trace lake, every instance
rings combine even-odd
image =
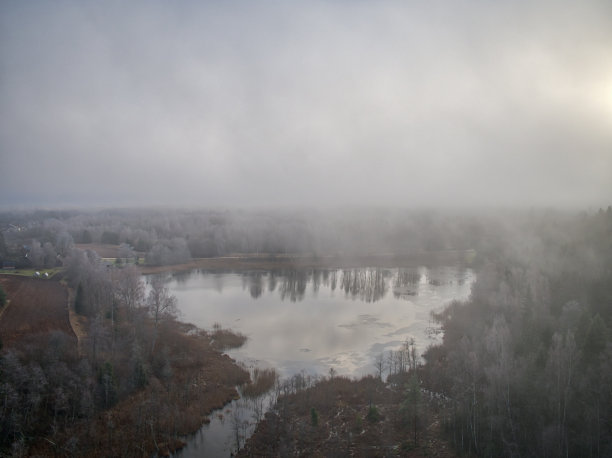
[[[413,338],[420,353],[441,337],[438,326],[431,320],[431,312],[441,310],[449,301],[467,299],[476,276],[470,268],[446,267],[336,269],[269,272],[213,273],[200,271],[172,274],[167,283],[171,293],[177,297],[181,320],[209,330],[216,323],[247,335],[248,341],[242,348],[228,352],[230,356],[250,367],[274,367],[283,378],[302,371],[312,375],[327,375],[332,368],[338,374],[356,377],[375,373],[374,359],[383,352],[397,349],[407,340]],[[234,402],[224,410],[224,415],[212,415],[210,425],[206,425],[195,435],[181,454],[185,457],[202,455],[228,456],[235,442],[229,418],[239,408],[241,417],[248,420],[248,406]]]
[[[375,268],[271,272],[222,273],[193,272],[176,274],[167,282],[170,292],[177,297],[182,320],[209,329],[216,323],[246,334],[249,339],[244,347],[230,352],[231,356],[244,363],[275,367],[281,376],[289,376],[302,370],[315,374],[327,374],[332,367],[338,374],[358,376],[374,372],[373,359],[383,351],[398,348],[406,339],[413,338],[421,352],[436,339],[435,326],[431,319],[431,312],[440,310],[451,300],[468,298],[475,275],[471,269],[456,267],[420,268],[410,269],[385,269]]]

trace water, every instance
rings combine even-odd
[[[177,297],[182,320],[210,330],[214,323],[246,334],[249,340],[242,348],[229,352],[230,356],[250,367],[275,367],[282,377],[289,377],[299,372],[315,375],[327,375],[332,368],[338,374],[356,377],[375,373],[374,360],[381,352],[398,349],[407,339],[414,339],[420,353],[440,337],[436,324],[432,322],[431,312],[441,310],[449,301],[467,299],[476,274],[470,269],[455,267],[420,268],[407,269],[381,269],[375,268],[273,272],[219,273],[195,272],[176,274],[167,281],[170,292]],[[243,440],[250,435],[254,426],[253,409],[242,399],[211,416],[211,424],[203,426],[180,455],[184,457],[209,456],[228,456],[235,447],[237,429]]]
[[[420,351],[432,343],[432,329],[431,312],[441,310],[451,299],[467,299],[475,276],[472,270],[455,267],[421,268],[411,269],[361,269],[274,273],[210,273],[194,272],[175,276],[167,283],[171,293],[177,297],[182,320],[209,329],[216,323],[246,334],[249,340],[241,349],[230,352],[231,356],[245,363],[276,368],[284,378],[302,370],[310,373],[326,374],[332,366],[338,374],[358,376],[374,372],[373,359],[383,351],[398,348],[406,339],[414,338]]]
[[[209,424],[203,425],[197,433],[188,438],[187,445],[174,455],[181,458],[218,457],[228,456],[237,449],[236,444],[240,443],[240,447],[245,443],[246,439],[252,435],[259,420],[263,418],[264,413],[274,405],[275,397],[273,393],[267,393],[255,399],[242,398],[227,405],[222,409],[217,410],[211,415]]]

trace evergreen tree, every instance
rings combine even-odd
[[[420,387],[417,375],[413,373],[409,381],[406,385],[406,395],[400,409],[400,412],[403,424],[411,429],[413,433],[413,438],[415,445],[418,443],[418,433],[422,422],[420,416]]]
[[[318,424],[319,416],[317,411],[314,407],[312,408],[311,409],[311,423],[314,427],[318,426]]]
[[[114,405],[117,401],[117,385],[113,365],[107,361],[100,369],[98,375],[98,391],[100,404],[106,409]]]
[[[85,313],[85,301],[83,288],[81,283],[79,283],[76,294],[74,308],[75,306],[75,311],[77,314],[84,315]]]
[[[7,300],[7,299],[6,293],[0,284],[0,307],[2,307],[6,304]]]

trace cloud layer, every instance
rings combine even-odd
[[[236,206],[369,204],[412,206],[503,205],[607,206],[612,192],[612,11],[610,2],[483,2],[479,1],[439,2],[160,2],[124,3],[120,2],[3,2],[0,8],[0,185],[1,205],[165,205]]]

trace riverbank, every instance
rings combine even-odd
[[[236,387],[250,383],[249,373],[219,349],[230,346],[229,342],[244,342],[244,338],[225,329],[209,333],[192,326],[177,322],[165,330],[163,353],[168,365],[162,372],[162,376],[149,373],[144,387],[133,394],[121,400],[111,408],[99,412],[93,416],[64,426],[51,435],[36,440],[28,450],[28,454],[42,456],[81,456],[96,457],[119,456],[168,456],[185,445],[185,438],[194,433],[204,424],[208,422],[211,413],[240,397]],[[116,380],[110,383],[119,385],[122,381]]]
[[[199,258],[180,264],[161,266],[152,266],[142,265],[138,267],[143,275],[187,271],[196,269],[214,271],[238,271],[259,270],[274,271],[292,269],[312,269],[374,267],[388,268],[451,265],[462,265],[471,266],[476,254],[474,250],[444,250],[442,251],[432,251],[401,255],[385,254],[354,256],[333,255],[327,256],[320,256],[297,254],[272,255],[268,254],[240,254],[228,256],[211,258]]]
[[[279,398],[276,407],[266,414],[264,420],[259,423],[255,432],[238,453],[238,457],[265,456],[348,456],[361,457],[384,456],[420,458],[435,456],[442,458],[453,458],[457,456],[443,437],[441,429],[443,409],[437,402],[422,394],[411,398],[404,386],[408,378],[405,373],[397,383],[385,383],[371,376],[356,380],[339,377],[326,378],[305,389],[295,390]]]

